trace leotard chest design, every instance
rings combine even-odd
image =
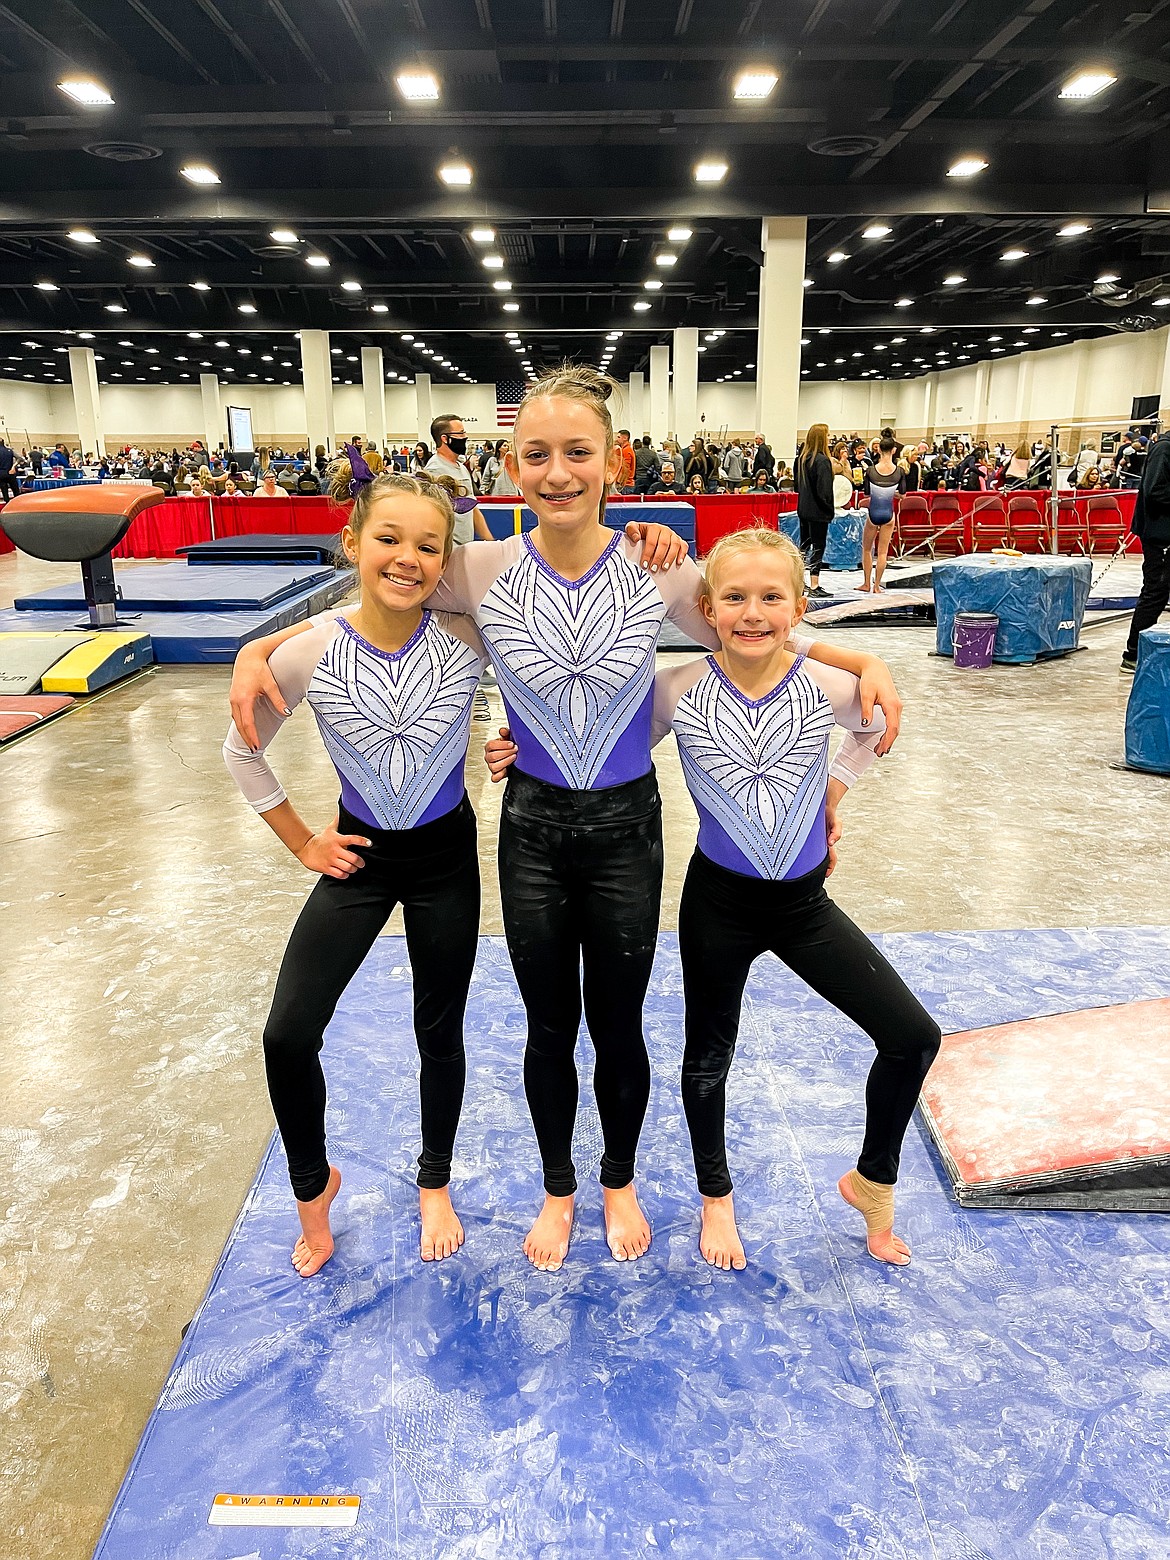
[[[463,793],[463,763],[468,743],[473,696],[481,672],[481,660],[468,645],[442,632],[428,611],[412,639],[398,653],[383,652],[365,642],[343,617],[340,629],[315,669],[306,695],[342,784],[342,796],[348,809],[381,828],[401,830],[454,808]]]
[[[521,556],[498,575],[485,594],[476,615],[498,677],[519,754],[516,767],[540,780],[569,789],[606,788],[637,778],[650,770],[649,741],[656,643],[667,605],[652,578],[622,555],[617,532],[601,557],[581,579],[568,582],[552,570],[525,535]]]
[[[672,721],[685,777],[700,816],[699,849],[710,859],[733,870],[773,880],[802,875],[821,863],[826,853],[824,820],[829,737],[835,723],[834,709],[823,691],[804,671],[802,655],[770,694],[754,702],[738,691],[711,657],[705,674],[679,698]]]
[[[428,610],[411,639],[396,653],[380,650],[363,639],[343,615],[315,622],[311,630],[284,643],[274,653],[270,664],[290,709],[306,698],[341,783],[341,798],[345,809],[374,829],[405,830],[431,821],[458,806],[464,792],[464,769],[474,694],[485,658],[478,647],[481,641],[470,624],[456,634]],[[283,722],[266,708],[256,716],[261,752],[249,752],[233,726],[224,747],[225,759],[247,799],[262,813],[286,799],[264,753]]]

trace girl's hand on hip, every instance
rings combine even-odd
[[[311,837],[295,854],[308,870],[338,879],[347,879],[366,864],[352,847],[370,847],[372,842],[363,836],[338,834],[336,817],[325,829]]]
[[[486,744],[484,754],[492,779],[492,783],[498,783],[506,778],[507,770],[516,759],[518,751],[516,744],[511,739],[509,727],[499,727],[499,738],[493,739]]]

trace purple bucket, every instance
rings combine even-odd
[[[967,612],[960,612],[955,615],[953,633],[954,663],[956,667],[971,669],[987,668],[992,662],[999,619],[995,614]]]

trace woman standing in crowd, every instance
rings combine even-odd
[[[798,505],[801,549],[805,556],[810,578],[810,597],[825,598],[829,593],[820,587],[820,575],[829,526],[834,514],[833,471],[828,452],[828,426],[822,422],[810,426],[794,468]]]

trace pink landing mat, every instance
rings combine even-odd
[[[1170,1209],[1170,999],[1087,1009],[947,1035],[921,1095],[921,1113],[950,1175],[958,1201],[964,1205],[1087,1208]]]

